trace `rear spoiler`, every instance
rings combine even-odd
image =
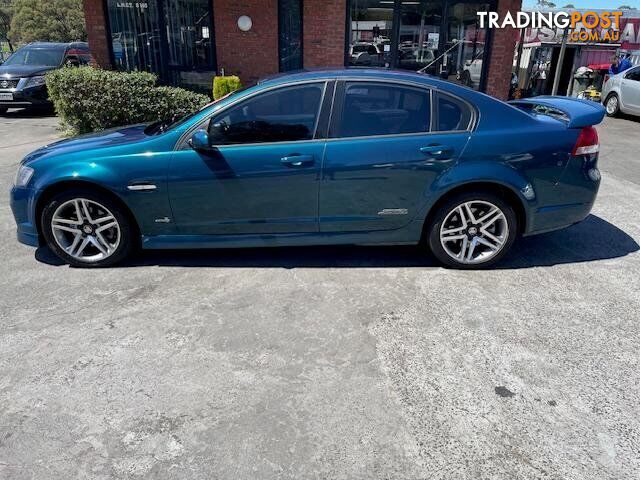
[[[541,96],[532,98],[509,101],[509,103],[514,106],[534,113],[548,115],[566,122],[568,128],[581,128],[596,125],[602,122],[606,112],[604,107],[600,104],[592,101],[578,99],[570,97],[552,96]]]

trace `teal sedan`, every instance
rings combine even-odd
[[[275,77],[233,94],[179,120],[132,126],[56,142],[26,156],[19,167],[10,197],[19,241],[32,246],[46,245],[65,262],[78,267],[111,266],[121,261],[137,249],[257,247],[345,244],[392,245],[423,243],[446,267],[483,268],[501,260],[519,235],[531,235],[562,228],[583,220],[591,210],[600,184],[598,135],[593,126],[602,121],[605,111],[599,104],[560,97],[542,97],[510,103],[425,75],[385,70],[341,69],[298,73]]]

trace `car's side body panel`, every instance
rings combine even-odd
[[[518,199],[525,218],[524,234],[537,233],[573,224],[588,214],[599,185],[585,176],[585,159],[572,157],[570,153],[580,131],[552,118],[532,115],[480,93],[423,75],[375,70],[340,70],[297,74],[274,78],[204,109],[182,125],[160,135],[147,136],[140,126],[65,141],[38,151],[24,161],[36,169],[30,187],[13,189],[12,204],[22,241],[37,244],[37,205],[42,193],[62,182],[83,181],[111,191],[126,204],[139,225],[144,248],[195,248],[335,244],[415,244],[421,239],[424,223],[434,205],[452,190],[477,183],[492,184],[509,190]],[[204,156],[190,149],[178,148],[202,122],[238,102],[265,89],[304,82],[355,79],[417,85],[434,92],[444,92],[472,105],[476,115],[468,131],[409,134],[362,138],[320,138],[304,142],[222,146],[216,155]],[[280,160],[293,154],[303,154],[314,159],[308,169],[284,167]],[[420,149],[436,145],[451,148],[448,158],[435,159]]]

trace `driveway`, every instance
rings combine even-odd
[[[18,161],[29,151],[56,138],[56,120],[15,113],[0,119],[0,336],[0,479],[140,478],[193,479],[357,478],[362,479],[627,479],[640,477],[640,252],[640,121],[608,118],[601,128],[603,184],[593,215],[576,227],[517,242],[510,259],[494,271],[468,272],[441,269],[416,248],[302,248],[148,253],[119,269],[85,270],[61,266],[47,250],[18,245],[7,197]]]

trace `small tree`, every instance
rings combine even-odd
[[[575,9],[575,6],[572,4],[568,4],[562,7],[564,9]]]
[[[634,8],[628,5],[623,5],[618,7],[618,10],[631,10]]]
[[[13,48],[9,36],[10,25],[11,21],[11,6],[9,0],[0,0],[0,41],[7,41],[10,50],[14,49]]]
[[[84,15],[82,5],[82,0],[13,0],[13,17],[11,21],[11,27],[10,34],[14,41],[28,42],[37,41],[52,41],[67,42],[87,39],[84,25]]]

